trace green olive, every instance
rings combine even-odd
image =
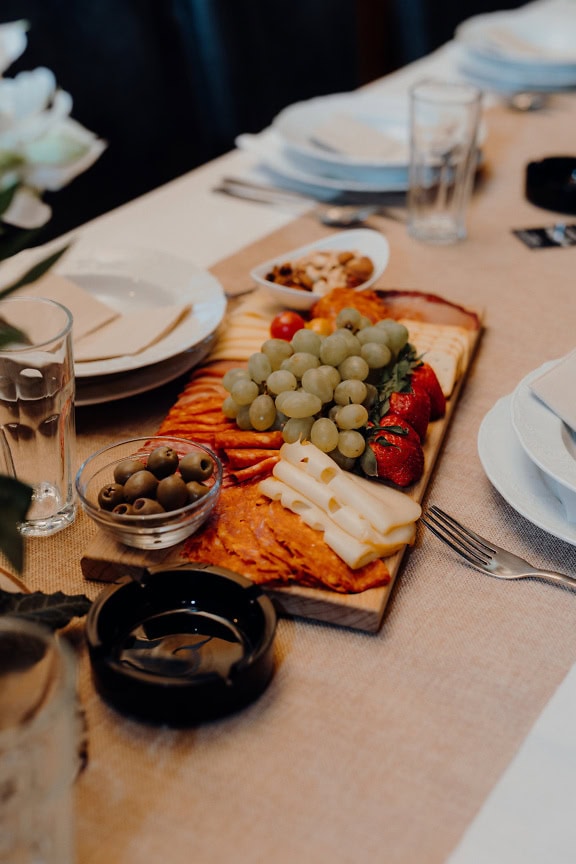
[[[193,503],[197,501],[206,494],[209,492],[209,488],[202,483],[197,481],[191,481],[186,484],[186,486],[188,493],[188,499],[189,503]]]
[[[112,512],[119,515],[133,515],[134,510],[133,509],[133,505],[127,502],[123,502],[114,507]]]
[[[122,485],[126,483],[130,476],[139,471],[143,470],[147,467],[143,461],[136,459],[126,459],[116,465],[114,469],[114,479],[117,483]]]
[[[148,515],[161,514],[165,512],[164,509],[158,501],[144,497],[140,497],[135,500],[133,504],[133,515]]]
[[[163,506],[165,510],[173,510],[178,509],[184,506],[188,503],[188,491],[183,479],[178,474],[173,474],[162,479],[158,484],[156,497],[159,503]]]
[[[180,461],[179,470],[185,482],[206,480],[213,474],[214,468],[214,463],[208,454],[200,452],[186,454]]]
[[[110,483],[101,488],[98,497],[98,504],[102,509],[111,511],[117,505],[124,501],[124,493],[123,486],[118,483]]]
[[[123,488],[124,492],[124,499],[129,502],[133,502],[138,498],[155,498],[158,484],[158,480],[149,470],[141,470],[132,475],[125,483]]]
[[[164,445],[157,448],[150,453],[147,464],[147,469],[155,475],[159,479],[161,479],[175,473],[178,467],[179,459],[177,452],[169,446]]]

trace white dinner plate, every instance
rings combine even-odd
[[[518,385],[512,395],[511,412],[513,426],[519,441],[529,457],[541,470],[576,495],[576,438],[568,426],[532,392],[530,386],[532,381],[554,366],[557,361],[552,361],[544,364],[525,377]]]
[[[318,193],[322,194],[329,190],[336,192],[405,192],[408,187],[408,167],[404,166],[385,169],[369,169],[369,173],[362,179],[340,176],[347,173],[341,166],[320,163],[302,154],[288,151],[281,138],[274,129],[270,128],[256,135],[243,134],[237,137],[236,143],[239,148],[257,156],[261,163],[269,172],[273,181],[288,180],[292,187],[308,193],[313,197]]]
[[[346,170],[350,179],[362,179],[363,169],[377,170],[405,168],[409,160],[409,129],[407,96],[395,98],[371,94],[353,94],[345,93],[319,97],[296,103],[285,108],[274,118],[272,125],[285,144],[294,151],[322,163]],[[341,152],[329,149],[322,135],[319,141],[315,136],[334,123],[345,123],[346,119],[367,127],[368,133],[375,132],[383,136],[383,149],[389,144],[389,154],[376,158],[362,154],[362,141],[358,140],[358,152]]]
[[[541,72],[563,70],[568,73],[576,67],[576,6],[572,0],[552,0],[546,3],[532,3],[518,10],[501,11],[473,16],[459,25],[455,33],[455,38],[481,57],[489,57],[499,62],[513,64],[519,68],[533,69],[538,67]]]
[[[136,354],[95,361],[75,363],[75,373],[77,379],[128,372],[150,366],[181,354],[199,344],[217,329],[223,318],[226,307],[226,299],[220,282],[210,273],[189,262],[164,252],[142,249],[87,249],[80,243],[77,249],[73,247],[69,255],[58,269],[59,273],[73,281],[115,310],[126,315],[139,309],[191,303],[193,308],[173,329],[157,342]]]
[[[511,409],[511,395],[500,399],[486,415],[481,423],[478,435],[478,454],[485,472],[491,483],[508,503],[519,513],[531,522],[549,533],[571,544],[576,546],[576,524],[568,523],[562,503],[549,486],[546,476],[528,456],[520,445],[512,424]]]
[[[216,337],[214,333],[191,349],[153,365],[132,371],[91,378],[76,378],[75,406],[79,407],[110,402],[147,392],[172,381],[201,363],[211,349]]]
[[[277,284],[266,279],[266,275],[277,265],[294,261],[315,251],[326,250],[335,250],[356,252],[371,259],[374,267],[372,277],[354,290],[360,291],[366,290],[377,281],[387,267],[390,252],[387,238],[377,230],[360,228],[346,231],[341,231],[331,236],[292,250],[260,264],[251,271],[251,278],[255,281],[266,291],[268,295],[288,308],[301,310],[309,309],[321,298],[321,294],[296,288],[292,288]]]

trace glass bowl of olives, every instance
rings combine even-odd
[[[84,461],[76,476],[76,490],[83,509],[99,527],[125,545],[141,549],[163,549],[181,542],[200,528],[209,516],[220,496],[222,481],[222,463],[210,449],[198,443],[174,437],[155,436],[129,439],[103,448]]]

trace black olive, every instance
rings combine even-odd
[[[126,482],[123,487],[125,500],[129,502],[133,502],[138,498],[154,498],[156,495],[156,491],[158,484],[158,480],[149,470],[141,470],[132,475]]]
[[[169,446],[164,445],[157,448],[150,453],[147,464],[147,469],[155,475],[159,479],[161,479],[175,473],[178,467],[179,458],[177,452]]]
[[[110,483],[101,488],[98,497],[98,504],[103,509],[111,511],[117,505],[124,501],[124,494],[123,485],[116,483]]]
[[[191,481],[186,484],[186,486],[188,493],[188,499],[189,503],[193,503],[197,501],[206,494],[209,492],[209,488],[202,483],[197,481]]]
[[[116,514],[123,515],[133,515],[134,510],[133,509],[133,505],[127,502],[123,502],[114,507],[112,512]]]
[[[164,509],[158,501],[144,497],[140,497],[133,502],[133,515],[146,515],[161,514],[165,512]]]
[[[176,473],[164,478],[158,483],[157,492],[157,500],[163,506],[165,510],[173,510],[178,509],[184,506],[188,503],[188,491],[183,479]]]
[[[180,461],[179,470],[185,482],[197,480],[206,480],[212,475],[214,468],[214,462],[207,454],[200,452],[186,454]]]
[[[138,471],[144,470],[147,467],[143,461],[136,459],[126,459],[116,465],[114,469],[114,480],[121,485],[125,484],[129,478],[131,476]]]

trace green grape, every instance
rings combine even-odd
[[[346,328],[355,333],[361,326],[362,315],[355,307],[347,307],[342,309],[341,309],[336,318],[336,328]]]
[[[340,407],[336,416],[336,423],[340,430],[358,429],[366,425],[368,418],[368,413],[365,407],[359,404],[351,404]]]
[[[250,405],[244,405],[240,407],[240,408],[236,417],[236,423],[239,429],[246,431],[252,430],[253,428],[250,418]]]
[[[362,347],[361,352],[361,356],[367,363],[370,369],[380,369],[389,364],[392,358],[392,353],[390,349],[387,345],[376,342],[367,342]]]
[[[258,396],[259,392],[258,386],[255,382],[248,378],[239,378],[233,383],[230,394],[236,403],[241,406],[248,405]]]
[[[334,390],[328,377],[321,372],[319,368],[312,368],[305,371],[302,377],[302,388],[307,392],[318,396],[323,404],[333,401]]]
[[[341,406],[337,404],[330,407],[330,408],[327,415],[329,419],[334,420],[332,421],[336,422],[336,418],[339,411],[342,406]]]
[[[270,393],[275,396],[282,392],[289,390],[296,390],[298,385],[296,377],[292,373],[287,370],[283,370],[279,369],[271,373],[266,380],[266,386],[269,392]]]
[[[359,404],[363,403],[367,395],[367,387],[365,383],[357,379],[349,379],[340,382],[334,390],[334,401],[340,406],[342,406],[354,403]]]
[[[345,358],[339,366],[338,369],[343,380],[348,379],[357,379],[363,381],[368,375],[370,370],[367,361],[360,356],[352,356]]]
[[[311,442],[322,451],[327,453],[334,449],[338,446],[339,434],[336,424],[328,418],[323,417],[316,420],[311,427],[310,436]]]
[[[271,396],[264,394],[256,397],[249,407],[249,419],[254,429],[258,431],[263,431],[269,429],[274,423],[276,416],[276,409],[274,401]]]
[[[389,346],[391,340],[387,330],[377,325],[371,325],[366,327],[359,332],[357,337],[362,345],[369,343],[374,342]]]
[[[408,341],[409,336],[408,329],[401,323],[392,319],[384,319],[376,323],[376,327],[385,331],[388,337],[388,342],[389,346],[394,353],[398,354]]]
[[[234,382],[240,379],[250,380],[250,376],[247,369],[238,367],[227,370],[222,379],[222,384],[227,391],[230,392]]]
[[[355,459],[362,455],[365,449],[366,443],[362,434],[355,430],[345,430],[339,432],[337,448],[344,457]]]
[[[372,322],[371,319],[366,316],[362,315],[360,321],[358,328],[358,330],[361,330],[367,327],[372,326]]]
[[[303,352],[312,354],[319,357],[322,338],[319,334],[307,328],[302,328],[295,333],[290,342],[294,352]]]
[[[348,349],[348,356],[360,354],[361,344],[357,336],[348,329],[346,328],[341,328],[334,331],[334,335],[342,336],[346,341]]]
[[[279,369],[283,361],[292,355],[293,349],[290,343],[281,339],[272,338],[265,341],[261,347],[261,352],[267,356],[271,364],[272,371]]]
[[[263,383],[272,372],[271,362],[267,355],[261,352],[256,352],[251,355],[248,360],[248,371],[252,380],[259,384]]]
[[[328,381],[333,391],[341,380],[340,374],[337,368],[333,366],[327,365],[322,365],[318,367],[318,373]]]
[[[319,397],[302,390],[296,391],[288,391],[280,394],[276,399],[276,407],[289,417],[298,419],[310,417],[320,412],[322,403]]]
[[[346,471],[351,471],[355,464],[355,458],[346,457],[340,452],[338,448],[336,448],[328,454],[336,463],[341,468]]]
[[[323,339],[320,351],[320,359],[323,364],[337,367],[348,355],[348,344],[345,337],[340,333],[334,333],[327,336]]]
[[[306,418],[289,418],[284,425],[282,430],[283,440],[288,443],[293,443],[299,440],[310,440],[310,435],[312,426],[315,421],[311,416]]]
[[[291,372],[300,380],[307,369],[318,367],[320,364],[319,358],[316,356],[307,352],[297,352],[282,362],[281,369],[287,370]]]
[[[230,419],[235,419],[238,413],[240,407],[233,397],[229,395],[224,400],[221,407],[222,412],[224,416]]]

